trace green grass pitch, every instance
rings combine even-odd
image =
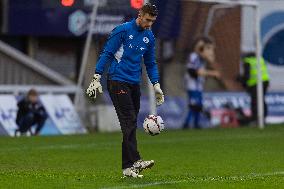
[[[270,126],[262,130],[255,128],[217,129],[176,131],[168,130],[157,136],[148,136],[142,131],[138,131],[138,144],[141,155],[145,159],[155,159],[155,166],[151,169],[145,171],[142,179],[127,178],[121,179],[121,133],[95,134],[72,136],[34,137],[9,138],[5,137],[0,137],[0,188],[21,188],[42,188],[47,189],[52,188],[65,189],[74,188],[103,188],[107,189],[138,188],[232,188],[284,188],[284,126]]]

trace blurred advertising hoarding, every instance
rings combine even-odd
[[[17,35],[48,36],[80,36],[85,34],[88,27],[94,0],[65,0],[69,3],[72,2],[71,6],[63,6],[62,1],[46,0],[14,0],[9,2],[8,9],[8,34]],[[106,35],[110,33],[113,28],[122,23],[137,17],[138,12],[134,7],[132,2],[139,3],[143,1],[117,0],[96,0],[99,4],[93,30],[93,33],[99,35]],[[177,1],[163,0],[165,1],[152,1],[156,4],[159,11],[159,15],[153,28],[154,33],[161,38],[176,38],[179,34],[179,27],[181,20],[180,13],[181,5],[179,0]]]
[[[87,31],[87,27],[89,23],[89,18],[92,11],[92,6],[93,4],[91,0],[72,0],[73,4],[70,6],[64,6],[61,1],[39,0],[15,0],[9,1],[8,22],[8,34],[17,35],[49,36],[79,36],[83,34]],[[100,0],[95,23],[93,30],[94,34],[108,34],[114,27],[131,18],[133,18],[137,14],[136,10],[132,8],[128,0],[112,1],[114,0]]]
[[[224,106],[229,104],[233,108],[241,108],[246,115],[250,115],[250,99],[248,95],[243,92],[209,92],[204,94],[204,109],[209,112],[211,116],[210,122],[209,124],[207,118],[203,117],[201,120],[201,125],[203,128],[212,127],[216,127],[220,125],[222,116],[225,111]],[[188,112],[187,99],[180,97],[165,97],[165,103],[157,108],[158,113],[163,119],[165,123],[165,127],[169,129],[181,129]],[[265,122],[269,124],[284,123],[284,92],[272,92],[267,94],[265,98],[268,105],[268,115]],[[142,123],[145,118],[149,113],[149,103],[147,97],[142,97],[141,106],[140,112],[138,118],[138,127],[142,127]]]
[[[233,108],[238,108],[242,109],[245,115],[250,116],[250,99],[248,95],[244,92],[205,92],[203,96],[203,101],[204,109],[210,114],[211,118],[209,119],[203,115],[201,119],[201,128],[211,128],[220,126],[221,122],[221,118],[223,114],[226,110],[223,106],[229,105]],[[181,97],[180,96],[172,97],[166,96],[165,101],[163,105],[157,107],[157,114],[161,116],[164,121],[166,129],[181,129],[188,112],[188,103],[187,98]],[[272,92],[267,94],[265,98],[268,106],[268,115],[266,118],[266,123],[273,124],[284,123],[284,92]],[[138,121],[137,126],[141,129],[145,117],[149,115],[150,110],[149,99],[144,95],[141,96],[140,110],[138,116]],[[119,125],[116,116],[110,116],[108,122],[109,123],[113,123],[113,125]],[[112,103],[110,99],[108,94],[104,94],[104,98],[108,106],[112,108]],[[100,124],[104,124],[102,119]]]
[[[48,117],[40,133],[42,135],[50,135],[71,134],[80,134],[88,132],[83,126],[79,117],[71,101],[67,95],[41,95],[40,98],[42,104],[47,112]],[[16,123],[16,116],[18,108],[17,105],[17,98],[13,95],[0,95],[0,135],[5,135],[14,136],[15,131],[18,127]],[[32,131],[34,128],[32,126]]]

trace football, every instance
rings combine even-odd
[[[160,116],[152,115],[148,115],[145,119],[143,123],[143,127],[145,132],[150,135],[153,136],[160,134],[160,133],[164,128],[164,123],[161,117]]]

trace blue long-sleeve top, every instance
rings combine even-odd
[[[96,73],[101,74],[104,72],[105,65],[110,62],[111,63],[108,72],[108,78],[111,80],[127,82],[133,84],[139,84],[141,80],[142,66],[142,57],[144,60],[144,64],[145,64],[148,76],[153,84],[159,82],[159,76],[158,69],[155,56],[155,38],[151,30],[147,29],[145,30],[140,27],[136,24],[135,20],[130,21],[132,22],[127,22],[116,27],[112,31],[96,65]]]

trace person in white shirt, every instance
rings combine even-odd
[[[186,118],[184,122],[183,127],[185,129],[189,128],[189,126],[193,128],[200,128],[200,114],[203,108],[203,98],[202,96],[204,83],[205,81],[205,77],[213,77],[220,78],[220,73],[215,70],[209,70],[205,68],[206,63],[214,62],[215,58],[214,48],[215,48],[213,41],[208,37],[203,36],[198,38],[197,38],[193,44],[193,52],[190,53],[186,65],[187,71],[185,75],[186,84],[186,88],[188,96],[189,104],[189,110]],[[191,124],[193,120],[193,126]]]

